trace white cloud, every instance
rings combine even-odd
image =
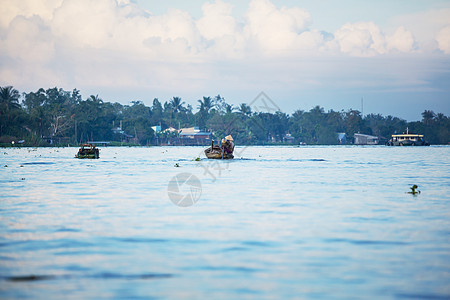
[[[440,30],[437,34],[436,37],[437,43],[438,41],[439,49],[441,50],[446,54],[450,54],[450,25],[448,25]]]
[[[412,53],[414,57],[432,57],[439,49],[445,54],[450,54],[450,24],[445,10],[422,14],[420,19],[404,18],[405,22],[388,29],[386,33],[374,22],[346,23],[332,34],[312,27],[312,18],[306,10],[296,7],[278,7],[268,0],[251,0],[246,13],[240,18],[233,14],[233,6],[224,0],[205,2],[202,7],[202,16],[196,19],[186,11],[171,9],[160,15],[153,15],[128,0],[5,0],[0,7],[0,86],[5,83],[36,88],[56,85],[71,88],[102,87],[109,89],[140,89],[148,91],[166,90],[172,93],[187,91],[194,93],[223,88],[258,89],[264,88],[283,89],[306,89],[314,83],[314,87],[336,85],[340,88],[351,87],[351,82],[362,82],[365,86],[381,84],[365,73],[360,79],[358,71],[342,71],[346,69],[359,70],[360,59],[377,61],[376,65],[382,65],[391,54]],[[395,78],[408,78],[408,83],[428,82],[422,77],[431,72],[420,70],[411,73],[410,68],[406,62],[398,71]],[[378,72],[388,73],[392,64],[387,62]],[[399,80],[388,80],[399,86]],[[339,63],[337,58],[344,59],[346,63]],[[373,72],[372,64],[366,63],[371,67],[368,73]],[[348,61],[355,63],[349,67]]]
[[[131,56],[138,56],[142,59],[160,61],[171,60],[184,61],[200,51],[201,39],[191,15],[181,10],[171,9],[166,14],[159,16],[153,16],[133,4],[122,0],[120,5],[114,0],[65,0],[61,6],[55,10],[54,17],[49,24],[55,37],[59,43],[68,45],[75,48],[89,48],[102,49],[106,51],[116,51],[118,55]]]
[[[113,35],[114,28],[118,21],[116,12],[117,8],[117,3],[113,0],[65,0],[61,6],[54,11],[54,16],[50,24],[53,34],[59,39],[76,47],[85,47],[102,48],[108,45],[108,41]]]
[[[201,35],[208,40],[212,40],[220,38],[229,35],[231,36],[235,34],[237,29],[237,25],[235,20],[233,16],[231,15],[233,7],[231,4],[219,0],[214,3],[207,2],[203,5],[202,9],[203,13],[203,17],[197,21],[197,27]]]
[[[311,22],[309,14],[306,10],[295,7],[291,8],[282,7],[280,10],[268,0],[254,0],[250,2],[247,14],[247,21],[245,29],[246,34],[250,39],[254,39],[262,49],[264,51],[271,52],[283,50],[294,50],[301,32],[305,31]]]
[[[335,32],[335,37],[336,41],[339,45],[342,52],[354,56],[373,56],[386,53],[386,45],[385,38],[378,26],[377,26],[372,22],[360,22],[358,23],[347,23]]]
[[[399,27],[395,32],[393,35],[389,36],[386,37],[387,47],[388,50],[397,50],[401,52],[405,52],[405,53],[413,51],[415,42],[414,38],[411,32],[407,30],[403,27]]]
[[[46,27],[42,19],[38,16],[33,16],[29,18],[18,16],[11,21],[8,32],[1,43],[2,47],[11,58],[20,60],[22,62],[28,64],[42,64],[52,60],[54,53],[54,45],[52,35],[48,27]]]
[[[391,21],[392,26],[397,27],[403,27],[410,31],[414,36],[416,47],[418,52],[432,52],[439,48],[438,42],[436,39],[439,32],[441,30],[447,26],[450,26],[450,8],[444,8],[440,9],[435,9],[427,11],[423,11],[416,13],[394,17]]]
[[[60,6],[63,0],[2,0],[0,7],[0,28],[7,28],[11,21],[17,16],[31,17],[35,15],[46,21],[51,20],[55,9]]]
[[[316,30],[311,30],[313,31],[307,31],[303,32],[298,36],[297,41],[296,49],[300,50],[321,51],[322,47],[320,46],[324,45],[324,38],[322,34]]]
[[[179,39],[185,39],[190,47],[196,48],[200,41],[200,38],[196,28],[194,20],[190,14],[186,12],[179,10],[170,10],[168,14],[164,16],[160,19],[156,19],[153,21],[160,21],[153,24],[157,26],[161,24],[163,28],[160,36],[164,39],[168,39],[173,41]]]
[[[25,60],[47,60],[56,53],[53,49],[55,45],[77,49],[90,48],[117,51],[118,55],[130,55],[156,61],[196,61],[222,59],[241,59],[262,52],[265,56],[307,55],[313,53],[342,53],[352,56],[373,56],[385,54],[393,51],[412,52],[424,45],[416,41],[412,31],[400,25],[393,34],[387,35],[373,22],[346,23],[334,33],[334,38],[325,40],[323,35],[318,30],[310,28],[312,21],[308,12],[298,7],[277,7],[268,0],[254,0],[250,1],[245,18],[239,21],[232,15],[233,6],[222,0],[207,2],[202,6],[203,16],[196,21],[188,12],[173,9],[162,15],[154,16],[127,0],[26,0],[20,1],[6,0],[0,8],[0,24],[3,48],[12,49]],[[434,47],[448,53],[447,26],[450,26],[447,14],[450,10],[440,10],[424,14],[420,25],[435,30],[427,34],[436,38]],[[42,58],[36,58],[36,51],[20,50],[20,39],[26,39],[25,44],[35,42]],[[27,36],[24,32],[12,33],[19,30],[19,26],[29,26],[33,36]],[[410,25],[414,17],[402,18]]]

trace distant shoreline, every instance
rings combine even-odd
[[[292,144],[284,143],[285,144],[278,143],[268,144],[252,144],[246,145],[244,144],[235,146],[240,147],[254,147],[252,146],[260,147],[264,146],[269,147],[278,147],[276,146],[285,147],[300,147],[298,148],[307,147],[322,146],[351,147],[374,147],[387,146],[383,144],[371,145],[345,144],[312,144],[306,145]],[[0,144],[0,148],[8,149],[9,148],[79,148],[81,145],[40,145],[36,146],[30,145],[10,145]],[[100,148],[127,147],[152,148],[153,147],[207,147],[210,145],[110,145],[106,146],[96,146]],[[449,144],[433,144],[429,146],[450,146],[450,142]]]

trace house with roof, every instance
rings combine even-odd
[[[340,144],[346,144],[347,142],[347,137],[346,133],[337,133],[337,136]]]
[[[377,145],[379,141],[377,136],[368,135],[364,134],[356,133],[354,135],[354,144],[357,145]]]
[[[178,131],[179,135],[179,137],[182,141],[183,144],[188,145],[209,145],[211,142],[213,137],[211,132],[202,131],[199,127],[191,127],[187,128],[183,128]]]

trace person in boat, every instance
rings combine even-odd
[[[223,150],[225,154],[232,154],[234,150],[235,144],[234,146],[234,141],[231,135],[227,135],[224,139],[221,140],[221,147]]]

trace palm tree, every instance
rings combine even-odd
[[[90,100],[95,103],[102,104],[103,102],[103,101],[98,95],[97,93],[97,95],[93,96],[95,95],[92,95],[87,99]]]
[[[11,86],[7,86],[5,87],[0,87],[0,102],[2,113],[9,113],[9,111],[20,108],[19,100],[20,96],[19,92]]]
[[[205,111],[203,112],[209,113],[209,112],[212,108],[214,106],[212,101],[211,97],[203,97],[203,102],[202,100],[198,100],[199,104],[200,103],[199,107],[200,111]]]
[[[184,107],[182,106],[186,103],[181,101],[183,100],[179,97],[173,97],[170,101],[170,106],[171,104],[174,113],[177,113],[183,111]]]
[[[225,107],[225,113],[227,114],[231,114],[233,112],[234,108],[235,107],[231,104],[227,104],[226,102]]]
[[[3,133],[3,128],[10,128],[17,125],[15,118],[20,115],[13,112],[19,112],[21,107],[19,101],[20,95],[18,91],[11,86],[7,86],[5,87],[0,87],[0,135],[4,134]]]
[[[440,124],[444,122],[447,118],[443,113],[438,113],[435,118],[438,123],[440,123]]]
[[[435,117],[435,113],[433,111],[429,110],[425,110],[422,114],[423,119],[422,122],[426,125],[431,125]]]
[[[252,114],[251,107],[248,105],[244,103],[243,103],[239,106],[238,110],[244,115],[250,116]]]

